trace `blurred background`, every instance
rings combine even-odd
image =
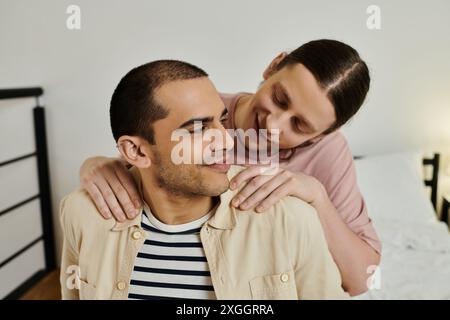
[[[0,162],[6,164],[0,168],[0,213],[1,242],[0,271],[0,297],[7,297],[48,262],[41,252],[46,244],[25,259],[33,233],[39,240],[40,224],[51,226],[53,237],[46,237],[55,249],[55,269],[58,263],[61,247],[61,235],[58,216],[59,202],[64,195],[79,187],[79,169],[85,158],[96,155],[117,156],[115,144],[110,131],[108,111],[110,97],[120,78],[133,67],[155,59],[170,58],[188,61],[205,69],[220,92],[232,93],[242,91],[254,92],[262,78],[262,71],[279,52],[292,50],[313,39],[330,38],[345,42],[357,49],[371,71],[372,82],[367,101],[357,116],[343,129],[354,155],[373,157],[382,163],[379,157],[412,152],[426,155],[441,153],[436,207],[432,209],[441,215],[442,205],[450,191],[449,167],[450,159],[450,2],[445,0],[415,1],[362,0],[326,1],[282,0],[278,1],[234,0],[222,1],[200,0],[183,1],[53,0],[28,1],[22,0],[0,0],[0,89],[39,87],[45,91],[38,96],[0,100]],[[15,204],[42,192],[42,177],[35,174],[35,159],[31,157],[17,163],[8,163],[12,159],[34,152],[36,145],[35,119],[30,111],[37,104],[45,107],[47,158],[50,183],[50,210],[54,213],[51,225],[37,215],[31,227],[23,226],[32,219],[25,213],[14,215]],[[66,25],[71,15],[66,9],[75,4],[80,10],[80,29],[71,29]],[[379,10],[379,29],[369,29],[367,22],[374,12],[367,9],[374,4]],[[27,213],[42,210],[36,197],[27,202]],[[449,293],[433,294],[434,285],[427,289],[432,298],[450,297]],[[361,190],[368,192],[372,178],[361,176],[369,186]],[[372,211],[368,200],[370,214],[381,200],[373,198]],[[374,169],[363,164],[363,174]],[[388,294],[379,298],[406,297]],[[16,291],[15,299],[27,291]],[[397,202],[411,201],[409,193],[404,199]]]

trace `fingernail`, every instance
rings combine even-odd
[[[256,211],[258,212],[262,212],[264,210],[263,206],[257,206]]]
[[[239,200],[236,198],[232,200],[232,205],[236,207],[239,205]]]
[[[104,211],[103,216],[107,219],[111,218],[111,214],[109,212],[105,212]]]
[[[139,200],[135,200],[134,203],[134,205],[136,209],[140,209],[141,205],[142,206],[140,201]]]
[[[236,183],[234,182],[232,182],[230,186],[231,191],[232,190],[236,188]]]
[[[247,210],[248,204],[246,203],[242,203],[244,204],[240,205],[240,208],[245,210],[246,208]]]

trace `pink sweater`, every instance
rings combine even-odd
[[[351,151],[344,136],[338,130],[326,136],[315,144],[305,147],[296,149],[292,157],[286,161],[280,161],[280,167],[295,172],[301,172],[307,175],[313,176],[321,182],[327,191],[329,197],[343,220],[355,234],[365,241],[379,253],[381,252],[381,244],[375,230],[372,222],[368,215],[366,206],[357,184],[355,168]],[[234,113],[237,101],[244,93],[237,94],[221,94],[221,98],[229,112],[229,118],[226,124],[227,128],[234,129]]]

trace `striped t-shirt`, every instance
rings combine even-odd
[[[147,233],[147,237],[135,261],[130,283],[128,299],[216,299],[208,265],[201,241],[200,234],[201,226],[212,216],[211,212],[197,220],[182,225],[167,225],[156,219],[145,204],[141,225]]]

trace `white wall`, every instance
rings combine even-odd
[[[242,1],[232,0],[222,1],[200,0],[181,1],[43,0],[39,1],[17,0],[0,0],[0,88],[40,85],[45,89],[44,104],[47,108],[47,118],[52,187],[55,216],[60,198],[78,186],[78,169],[84,158],[95,154],[115,155],[115,146],[109,129],[108,104],[112,91],[122,75],[134,66],[157,58],[179,58],[199,65],[209,72],[218,89],[226,92],[253,91],[260,80],[263,68],[279,51],[292,49],[309,40],[320,38],[333,38],[347,42],[357,48],[370,67],[373,81],[367,104],[345,132],[348,137],[355,154],[374,154],[422,147],[429,150],[450,150],[450,2],[446,0],[414,1],[364,0],[330,1]],[[82,20],[81,30],[73,31],[66,29],[66,9],[71,3],[81,6]],[[366,9],[371,3],[381,7],[382,29],[373,31],[366,28]]]

